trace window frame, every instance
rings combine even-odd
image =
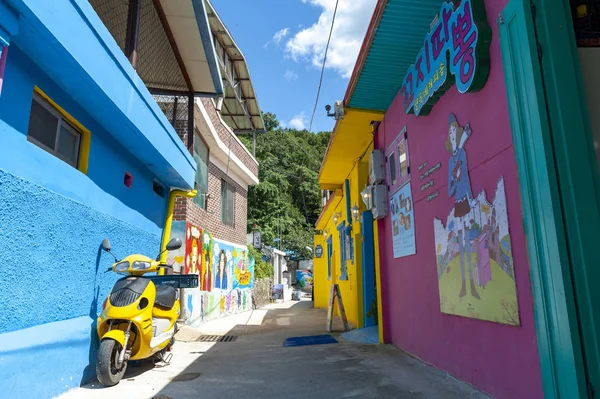
[[[75,165],[59,154],[57,149],[51,149],[29,134],[29,122],[26,136],[28,141],[52,155],[83,173],[87,174],[88,170],[91,141],[91,132],[86,128],[77,120],[54,101],[43,91],[39,87],[35,86],[33,92],[29,118],[31,118],[31,109],[33,105],[33,101],[35,101],[53,115],[57,117],[57,134],[55,140],[55,148],[60,135],[60,127],[63,126],[72,133],[75,132],[79,134],[77,144],[78,150]]]
[[[398,135],[394,138],[385,152],[386,166],[386,180],[389,193],[395,193],[398,189],[406,184],[410,180],[411,174],[411,166],[407,130],[406,125]],[[403,173],[400,160],[402,154],[398,151],[402,143],[404,146],[404,154],[406,154],[406,166]],[[392,181],[392,176],[391,169],[393,168],[395,172],[395,181]]]
[[[194,187],[197,191],[197,195],[191,200],[195,205],[204,210],[207,210],[208,191],[208,187],[210,155],[210,148],[205,140],[197,133],[195,133],[195,140],[200,139],[203,144],[206,148],[207,152],[206,167],[206,188],[201,187],[198,183],[195,176],[194,183]],[[197,155],[201,160],[201,156],[196,152],[195,143],[194,141],[193,156]]]
[[[30,111],[30,120],[34,102],[38,104],[56,118],[56,125],[54,141],[54,146],[51,148],[34,137],[30,133],[29,127],[28,125],[27,140],[70,165],[76,168],[79,162],[81,150],[82,133],[65,120],[60,112],[49,104],[40,96],[35,92],[32,98],[32,105]],[[65,128],[67,132],[76,137],[76,145],[75,143],[76,153],[74,159],[69,159],[58,151],[60,137],[63,133],[61,128]]]
[[[230,227],[235,228],[235,196],[236,190],[234,185],[228,181],[222,178],[221,181],[221,222],[222,224]],[[227,197],[227,193],[231,193],[231,223],[229,223],[226,216],[228,201]]]

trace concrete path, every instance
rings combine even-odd
[[[173,353],[173,361],[166,367],[130,367],[121,383],[113,388],[101,388],[97,383],[65,393],[60,399],[126,398],[131,399],[186,399],[190,398],[217,399],[252,399],[289,398],[334,399],[341,398],[490,399],[472,387],[428,366],[390,345],[367,345],[345,342],[333,344],[285,348],[281,345],[286,338],[298,336],[323,334],[326,316],[325,311],[313,309],[310,300],[269,305],[265,308],[208,323],[199,330],[185,328],[180,331]],[[236,340],[231,342],[209,343],[195,341],[203,335],[226,335],[236,335]],[[341,323],[337,320],[334,326],[341,327]]]

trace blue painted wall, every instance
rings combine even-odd
[[[102,239],[110,238],[114,253],[121,257],[132,253],[157,254],[167,201],[153,192],[152,183],[155,178],[167,186],[189,187],[194,177],[194,161],[86,0],[8,0],[18,17],[19,29],[8,29],[12,36],[0,100],[0,255],[0,274],[0,398],[50,398],[95,378],[95,361],[98,342],[95,330],[95,320],[105,298],[118,276],[111,272],[104,273],[114,260],[99,249]],[[36,85],[92,133],[88,172],[84,174],[28,141],[27,134],[32,97]],[[127,189],[123,182],[125,171],[133,174],[133,186]],[[7,12],[0,6],[0,28],[6,28]]]
[[[27,134],[33,91],[36,85],[91,132],[91,141],[88,177],[103,190],[117,198],[129,207],[137,210],[159,227],[163,225],[166,207],[165,200],[153,192],[153,180],[155,176],[135,158],[133,154],[119,143],[76,102],[55,83],[30,59],[17,46],[12,46],[9,51],[0,101],[0,118],[25,135]],[[133,186],[127,189],[123,182],[125,171],[133,174]]]

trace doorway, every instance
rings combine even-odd
[[[596,0],[509,0],[498,21],[511,125],[520,178],[523,215],[530,265],[538,346],[545,396],[556,398],[593,397],[595,391],[600,393],[600,356],[597,332],[600,328],[600,293],[595,286],[600,280],[600,255],[596,249],[600,230],[600,207],[598,154],[600,105],[597,101],[600,87],[600,54],[597,47],[590,45],[600,30],[597,20],[600,10]],[[588,43],[585,49],[580,48],[583,43]]]

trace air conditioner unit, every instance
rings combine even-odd
[[[372,192],[372,213],[374,219],[382,219],[387,216],[388,208],[388,203],[387,186],[384,184],[374,185]]]
[[[369,185],[375,185],[384,182],[385,178],[384,154],[381,149],[376,149],[371,152],[369,163]]]

